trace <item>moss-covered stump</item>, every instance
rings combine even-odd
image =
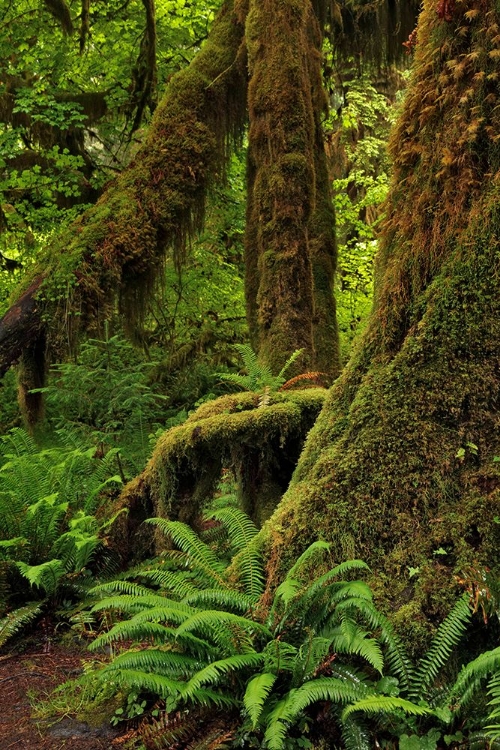
[[[372,566],[374,587],[410,640],[422,644],[432,627],[448,610],[458,588],[457,579],[467,578],[473,569],[500,566],[500,469],[495,457],[500,456],[500,111],[500,10],[493,0],[455,0],[446,16],[437,12],[434,0],[426,0],[419,23],[414,74],[391,146],[395,169],[380,257],[376,302],[367,332],[353,359],[330,392],[323,411],[311,433],[288,492],[262,532],[275,573],[271,586],[307,543],[318,537],[331,541],[338,560],[360,556]]]
[[[204,505],[214,492],[224,469],[230,469],[238,480],[243,507],[259,526],[272,513],[288,484],[307,434],[320,412],[326,393],[325,389],[316,388],[270,395],[269,405],[259,406],[259,394],[247,393],[225,396],[201,406],[184,424],[170,429],[159,440],[152,457],[142,474],[126,486],[120,500],[120,506],[130,508],[131,532],[135,532],[138,520],[151,516],[160,516],[195,524]]]

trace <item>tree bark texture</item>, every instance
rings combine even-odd
[[[262,360],[278,371],[294,349],[303,348],[305,353],[297,362],[297,371],[320,369],[336,377],[339,370],[337,335],[333,297],[333,277],[336,259],[333,212],[320,121],[326,105],[321,76],[321,35],[318,21],[310,0],[254,0],[250,5],[246,26],[246,38],[250,71],[249,94],[248,202],[246,242],[246,293],[249,325],[254,346]]]
[[[499,403],[500,383],[500,107],[500,10],[493,0],[467,0],[441,5],[425,0],[418,27],[414,69],[403,112],[391,139],[394,172],[378,264],[376,300],[368,329],[351,362],[333,387],[308,440],[288,492],[262,532],[270,557],[271,586],[303,548],[319,536],[331,542],[335,559],[364,558],[372,566],[374,588],[394,614],[418,647],[428,636],[429,624],[447,613],[459,579],[470,579],[485,566],[499,567],[500,463]]]

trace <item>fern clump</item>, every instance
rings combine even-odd
[[[23,430],[15,429],[2,439],[5,461],[0,470],[0,573],[2,585],[0,589],[0,646],[18,630],[32,621],[49,605],[55,605],[64,598],[69,601],[80,596],[82,588],[88,587],[97,568],[103,566],[109,555],[104,544],[103,532],[109,523],[98,522],[94,514],[98,508],[100,493],[110,486],[120,486],[121,478],[111,473],[115,456],[112,452],[100,460],[94,456],[94,449],[70,448],[55,448],[40,450],[32,438]]]
[[[376,608],[368,585],[352,576],[368,569],[359,559],[328,567],[329,544],[319,540],[311,545],[292,566],[268,605],[263,604],[264,580],[263,563],[257,541],[257,527],[234,505],[214,509],[209,518],[225,531],[226,543],[218,546],[227,553],[223,556],[184,523],[162,519],[148,519],[169,539],[169,547],[158,560],[122,575],[119,579],[96,586],[91,594],[99,598],[93,608],[95,615],[114,612],[118,621],[91,644],[93,651],[128,640],[137,643],[117,656],[93,678],[116,683],[121,689],[161,697],[170,720],[188,709],[192,712],[211,710],[236,711],[241,717],[236,744],[252,737],[270,750],[281,750],[308,713],[321,717],[314,726],[333,722],[346,747],[372,748],[373,736],[366,727],[388,726],[395,716],[406,726],[404,717],[426,717],[436,719],[437,706],[428,699],[426,688],[462,633],[471,613],[463,599],[441,628],[431,650],[418,669],[414,667],[386,618]],[[188,730],[182,721],[180,733]]]
[[[273,392],[277,391],[285,385],[286,381],[285,374],[295,362],[303,353],[303,349],[295,350],[287,360],[277,375],[273,374],[269,366],[259,361],[257,355],[249,345],[245,344],[236,344],[235,348],[240,355],[243,362],[245,373],[218,373],[219,378],[224,381],[232,384],[243,390],[255,392]]]

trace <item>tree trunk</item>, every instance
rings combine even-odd
[[[309,438],[288,492],[263,531],[275,580],[306,545],[319,536],[330,541],[335,559],[362,557],[372,566],[375,591],[396,612],[394,616],[417,645],[427,638],[430,621],[446,613],[459,578],[467,578],[485,566],[494,567],[499,564],[500,466],[499,402],[500,292],[500,100],[500,12],[493,0],[441,3],[425,0],[418,28],[414,72],[401,117],[392,138],[394,173],[379,258],[376,299],[368,329],[355,355],[335,385]]]
[[[42,274],[39,270],[26,283],[27,289],[0,323],[0,374],[18,360],[24,345],[31,343],[29,369],[33,369],[32,352],[40,350],[35,341],[47,338],[48,359],[53,360],[68,350],[82,332],[100,334],[104,320],[114,313],[118,302],[129,330],[140,324],[151,291],[158,279],[166,252],[170,247],[180,262],[188,236],[201,227],[208,186],[223,172],[230,139],[241,134],[246,114],[246,57],[243,44],[244,8],[239,9],[241,19],[237,18],[228,0],[213,24],[210,37],[190,66],[172,79],[156,112],[146,141],[131,164],[107,190],[98,202],[59,236],[49,249]],[[39,361],[36,370],[44,370]]]
[[[333,297],[333,277],[335,266],[334,218],[327,175],[320,120],[326,105],[321,78],[321,32],[310,1],[277,3],[270,0],[254,0],[250,5],[246,27],[246,38],[250,69],[249,98],[248,203],[246,243],[246,293],[249,325],[254,347],[262,359],[277,372],[295,349],[304,348],[304,354],[297,362],[297,371],[320,369],[336,377],[339,370],[337,335]]]

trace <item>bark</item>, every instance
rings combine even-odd
[[[26,283],[26,290],[1,321],[0,372],[19,360],[24,338],[29,332],[29,342],[47,339],[48,361],[65,354],[82,333],[101,333],[104,320],[114,313],[118,303],[131,330],[140,323],[150,293],[158,277],[166,252],[171,248],[179,261],[182,256],[188,237],[201,226],[207,189],[216,174],[220,175],[228,152],[228,142],[240,133],[245,119],[246,61],[242,45],[244,16],[239,22],[228,0],[213,25],[210,37],[190,66],[172,79],[156,112],[146,141],[131,164],[95,205],[59,236],[47,252],[42,273],[38,270]]]
[[[251,3],[246,26],[246,39],[249,57],[249,107],[248,200],[246,246],[246,293],[249,325],[254,345],[261,359],[278,371],[293,351],[302,347],[304,354],[297,363],[298,371],[320,369],[336,377],[339,370],[338,351],[332,289],[335,264],[334,220],[326,169],[326,159],[322,142],[320,120],[326,107],[321,78],[321,35],[318,22],[310,1],[277,3],[266,0]]]
[[[427,638],[431,623],[446,614],[457,589],[457,578],[466,579],[485,566],[499,568],[500,472],[494,458],[499,455],[500,329],[500,125],[499,102],[500,12],[492,0],[471,0],[448,4],[451,20],[437,14],[434,0],[425,0],[418,28],[415,66],[403,113],[392,137],[394,176],[380,251],[376,299],[369,326],[357,352],[329,394],[325,407],[310,435],[288,492],[262,532],[270,555],[271,587],[304,547],[319,536],[331,542],[335,560],[359,557],[371,564],[375,590],[417,649]],[[419,572],[410,578],[409,567]]]

